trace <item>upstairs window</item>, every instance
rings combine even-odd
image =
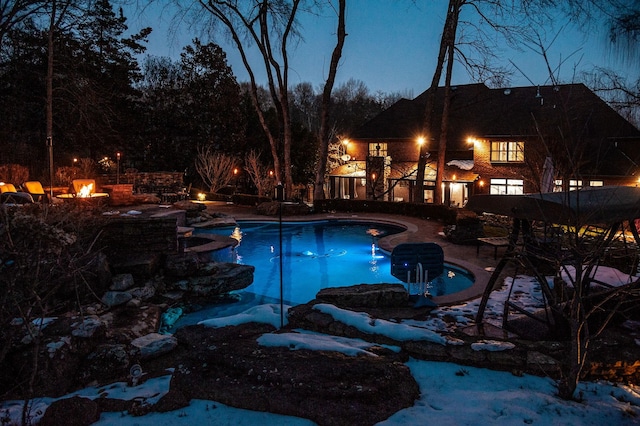
[[[506,141],[491,141],[491,154],[490,158],[491,162],[501,162],[505,163],[512,162],[524,162],[524,142]]]
[[[369,156],[375,156],[386,157],[387,155],[387,143],[369,143]]]

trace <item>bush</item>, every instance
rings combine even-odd
[[[314,201],[314,207],[315,211],[320,212],[341,211],[339,212],[359,212],[376,213],[395,214],[426,219],[433,219],[442,221],[448,224],[455,224],[458,209],[450,208],[442,205],[414,203],[403,203],[372,200],[325,199]]]
[[[0,208],[0,329],[7,330],[7,325],[16,318],[28,323],[37,318],[42,318],[66,311],[89,299],[97,300],[95,294],[104,289],[97,289],[96,266],[100,258],[94,243],[101,227],[102,217],[72,205],[50,207],[34,204],[16,208]],[[7,345],[9,337],[0,332],[0,347]],[[109,282],[102,277],[101,284],[106,286]]]
[[[17,164],[7,164],[3,165],[0,165],[0,182],[11,183],[15,185],[19,185],[29,180],[29,171],[27,167]]]

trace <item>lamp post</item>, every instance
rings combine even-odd
[[[119,152],[116,153],[117,161],[117,180],[116,184],[119,184],[120,164],[121,153]]]
[[[233,170],[234,180],[234,193],[238,192],[237,191],[238,181],[238,168],[234,168]]]
[[[282,329],[284,326],[283,285],[283,262],[282,239],[282,203],[284,199],[284,188],[282,183],[278,182],[276,189],[276,198],[278,202],[279,206],[279,269],[280,281],[279,285],[280,297],[280,328]]]
[[[416,184],[414,192],[413,202],[424,202],[424,176],[426,165],[426,154],[425,156],[426,141],[424,137],[420,135],[417,139],[419,152],[417,169]]]

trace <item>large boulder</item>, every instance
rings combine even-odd
[[[74,426],[84,426],[92,424],[100,419],[100,411],[98,405],[93,400],[77,396],[61,399],[53,402],[47,409],[42,419],[38,424],[42,426],[57,426],[61,425]]]
[[[196,271],[195,270],[193,275],[172,283],[167,283],[168,289],[180,290],[188,293],[187,296],[206,297],[221,295],[236,290],[244,289],[252,284],[255,268],[254,266],[229,263],[218,263],[212,262],[204,265]]]
[[[384,420],[399,410],[412,406],[419,395],[419,389],[402,355],[380,347],[369,348],[376,355],[347,356],[341,353],[327,351],[291,350],[287,347],[262,346],[256,341],[262,334],[276,331],[269,325],[252,323],[239,326],[214,329],[201,326],[186,326],[175,332],[180,345],[168,355],[182,366],[173,373],[171,388],[175,395],[184,395],[184,399],[209,399],[236,407],[302,417],[323,425],[371,425]]]
[[[173,350],[177,345],[177,340],[174,336],[156,333],[151,333],[133,340],[131,344],[135,349],[137,354],[139,354],[141,360],[155,358]]]
[[[361,284],[352,286],[327,288],[321,289],[316,296],[317,299],[345,308],[358,307],[406,307],[409,303],[409,294],[402,284]]]

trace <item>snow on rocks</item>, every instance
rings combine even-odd
[[[151,359],[162,355],[174,349],[177,345],[177,339],[171,335],[165,335],[157,333],[151,333],[131,341],[131,345],[139,351],[141,359]]]

